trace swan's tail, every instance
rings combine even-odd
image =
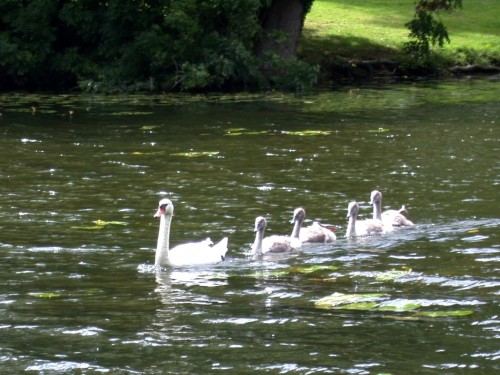
[[[212,247],[212,250],[220,255],[222,261],[223,259],[224,261],[227,252],[228,250],[228,239],[229,238],[225,237],[223,239]]]

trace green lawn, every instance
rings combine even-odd
[[[305,21],[303,36],[299,48],[299,54],[306,60],[317,63],[327,56],[333,56],[351,59],[366,59],[397,58],[404,42],[408,41],[408,29],[403,25],[413,18],[414,0],[315,0],[311,10]],[[463,58],[463,50],[467,50],[478,59],[485,55],[488,61],[500,60],[500,0],[463,0],[463,8],[452,13],[442,12],[441,17],[449,32],[451,43],[443,48],[441,53],[458,62]]]

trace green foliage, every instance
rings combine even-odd
[[[266,54],[266,63],[267,71],[273,72],[269,88],[276,87],[282,90],[302,92],[303,91],[311,88],[316,84],[319,76],[319,66],[311,65],[295,58],[287,59],[282,59],[276,54]]]
[[[0,79],[3,80],[10,76],[15,77],[17,81],[21,83],[31,80],[37,81],[41,79],[41,74],[47,71],[46,62],[52,51],[52,42],[56,39],[51,28],[51,22],[56,12],[56,3],[52,0],[42,0],[24,3],[19,1],[11,0],[4,0],[0,6],[0,26],[0,67],[4,74],[0,73]]]
[[[306,87],[314,79],[310,77],[312,70],[301,62],[274,63],[280,67],[274,72],[285,76],[263,76],[261,69],[262,62],[256,58],[255,49],[262,29],[259,18],[260,11],[272,4],[271,0],[111,0],[105,2],[86,0],[59,1],[55,0],[4,0],[0,5],[0,89],[16,87],[29,88],[54,88],[60,84],[68,87],[77,86],[88,91],[159,90],[197,90],[270,87],[275,83],[281,87]],[[314,0],[305,0],[305,5],[308,10]]]
[[[440,19],[435,19],[435,12],[442,10],[450,11],[454,8],[459,8],[462,4],[462,0],[417,0],[416,5],[414,18],[404,25],[411,31],[409,35],[413,40],[405,43],[404,48],[408,54],[419,59],[424,59],[428,57],[431,51],[431,47],[436,46],[443,47],[445,42],[450,43],[449,35],[446,28]]]
[[[482,51],[478,51],[471,48],[459,48],[453,52],[452,56],[456,63],[461,65],[478,64],[492,65],[499,64],[500,60],[495,56]]]

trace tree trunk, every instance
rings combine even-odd
[[[264,58],[267,53],[273,53],[283,59],[291,58],[295,56],[297,45],[302,29],[305,9],[303,0],[273,0],[271,6],[261,14],[261,23],[263,30],[263,35],[257,47],[257,55]]]

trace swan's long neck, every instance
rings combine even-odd
[[[252,246],[252,250],[251,254],[253,255],[258,254],[262,254],[262,245],[264,234],[264,230],[261,229],[256,232],[254,244]]]
[[[169,241],[170,227],[172,216],[168,215],[162,214],[160,218],[160,224],[157,243],[157,247],[155,257],[155,266],[160,266],[168,264],[169,246]]]
[[[351,214],[349,217],[346,234],[346,237],[355,237],[356,235],[356,214]]]
[[[382,213],[381,204],[381,199],[378,200],[374,202],[373,203],[373,219],[376,220],[382,220],[381,213]]]
[[[294,226],[291,234],[291,238],[295,238],[298,239],[299,237],[302,224],[302,220],[298,219],[296,220],[295,221]]]

